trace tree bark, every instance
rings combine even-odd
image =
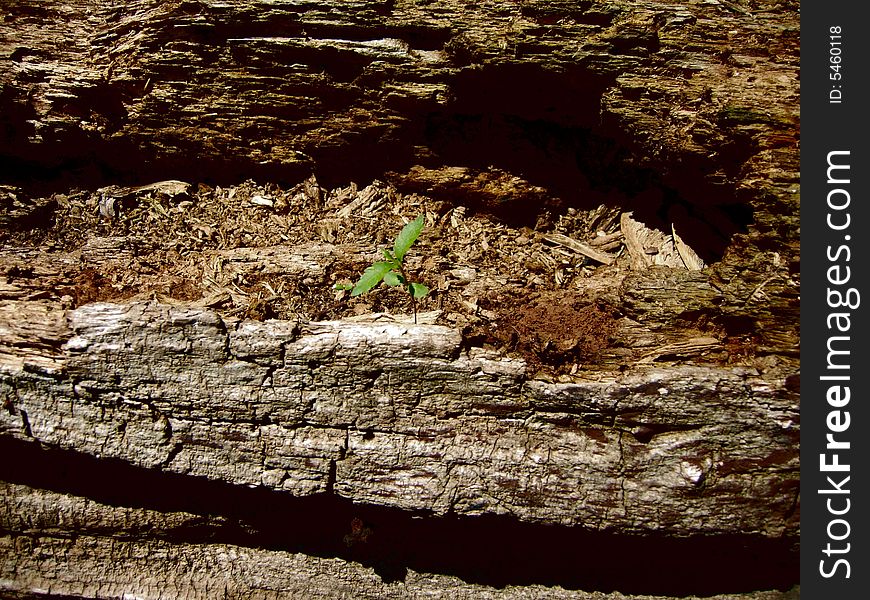
[[[796,597],[799,530],[799,19],[796,2],[517,1],[470,4],[451,0],[270,1],[16,0],[5,7],[0,24],[0,224],[0,368],[3,513],[0,517],[0,591],[12,597],[274,597],[663,598],[689,595],[767,600]],[[275,272],[322,285],[339,257],[366,260],[365,250],[339,241],[190,252],[191,268],[203,279],[216,258],[224,271],[209,275],[218,293],[187,301],[102,300],[72,292],[82,274],[112,264],[150,278],[138,257],[156,240],[100,233],[118,204],[194,193],[186,181],[230,186],[249,177],[288,185],[338,219],[347,215],[321,198],[327,187],[383,180],[339,200],[379,217],[379,193],[415,193],[494,215],[509,224],[497,237],[569,209],[612,215],[629,260],[559,233],[534,238],[605,266],[575,287],[578,295],[620,315],[597,369],[543,378],[523,359],[470,342],[459,328],[383,315],[353,320],[252,320],[223,308],[233,280]],[[44,230],[75,194],[89,198],[94,212],[70,247],[46,247],[22,235]],[[669,262],[629,227],[631,213],[672,223]],[[470,261],[450,265],[454,272],[477,271],[483,287],[516,285]],[[752,359],[701,361],[698,356],[729,356],[737,339],[753,339]],[[700,321],[717,323],[716,337],[698,331]]]

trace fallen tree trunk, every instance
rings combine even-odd
[[[2,416],[8,455],[23,461],[7,479],[71,494],[55,506],[109,496],[112,505],[186,509],[201,516],[221,515],[231,523],[207,519],[192,538],[181,533],[154,547],[150,527],[133,512],[129,524],[99,527],[88,512],[79,522],[22,527],[20,520],[4,525],[12,540],[40,533],[39,549],[72,557],[70,582],[29,565],[23,572],[55,590],[87,590],[87,571],[115,552],[183,558],[198,536],[228,538],[243,548],[274,544],[285,551],[243,557],[243,572],[260,559],[285,564],[289,547],[363,562],[387,580],[406,577],[406,570],[459,572],[467,581],[503,585],[500,568],[512,566],[520,579],[586,589],[606,589],[625,569],[632,573],[624,590],[666,594],[789,585],[795,558],[798,482],[797,399],[747,368],[652,367],[621,376],[559,384],[525,379],[524,363],[477,349],[462,350],[458,332],[447,327],[393,323],[310,323],[227,321],[208,311],[139,304],[93,304],[58,315],[42,311],[28,319],[27,304],[12,307],[18,339],[39,340],[43,350],[4,355],[3,393],[13,407]],[[52,540],[52,532],[90,530],[123,537],[130,526],[146,541],[106,545],[103,537],[76,538],[83,548]],[[124,580],[138,567],[119,565],[117,589],[159,589],[171,583],[155,574]],[[330,561],[325,593],[332,596],[358,578]],[[299,577],[317,567],[298,556],[300,572],[272,580],[283,592],[299,591]],[[710,554],[718,555],[745,574],[725,580],[709,571]],[[660,571],[676,559],[694,574],[672,581]],[[29,514],[20,497],[34,492],[9,487],[7,505]],[[198,560],[218,561],[227,548],[197,549]],[[7,569],[18,571],[31,550],[7,555]],[[458,564],[450,559],[456,543],[472,547]],[[355,519],[367,532],[354,548]],[[242,491],[248,487],[279,494],[275,498]],[[588,545],[611,552],[588,559]],[[763,575],[751,565],[757,556],[765,556]],[[216,574],[190,584],[201,591]],[[536,558],[528,558],[526,543],[538,548]],[[66,469],[86,482],[69,482]],[[238,510],[224,495],[249,508]]]
[[[792,528],[797,498],[795,442],[796,398],[773,388],[758,373],[744,368],[677,367],[638,369],[630,375],[556,384],[525,379],[524,363],[479,350],[462,351],[460,334],[451,328],[400,323],[350,323],[226,322],[213,312],[140,304],[116,305],[94,304],[67,313],[49,319],[60,331],[40,330],[43,311],[27,322],[17,306],[18,327],[57,352],[24,357],[6,397],[14,396],[18,414],[5,415],[5,435],[162,471],[287,491],[298,497],[329,492],[364,503],[440,515],[507,514],[522,521],[577,525],[629,534],[666,528],[677,536],[738,532],[778,537]]]
[[[454,597],[605,598],[700,596],[776,599],[796,596],[799,529],[799,334],[798,3],[511,2],[471,5],[449,1],[207,1],[17,0],[0,20],[0,208],[0,357],[2,488],[0,590],[12,597]],[[399,215],[425,213],[429,235],[410,264],[437,279],[417,325],[380,297],[353,303],[330,286],[359,272]],[[382,306],[394,314],[350,316]]]

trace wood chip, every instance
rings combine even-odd
[[[638,235],[642,224],[631,218],[632,212],[623,212],[620,217],[620,228],[625,240],[625,244],[631,261],[632,268],[643,269],[651,265],[652,261],[645,252],[645,248]]]
[[[707,266],[702,259],[684,242],[676,232],[672,223],[672,230],[673,242],[682,261],[688,270],[701,270]]]
[[[608,234],[600,234],[595,236],[589,243],[590,246],[597,247],[608,247],[616,243],[616,244],[621,243],[624,238],[623,232],[619,231]]]
[[[382,209],[389,199],[389,187],[381,181],[375,180],[372,184],[354,194],[357,197],[348,204],[338,211],[337,216],[342,219],[346,219],[353,214],[369,217],[377,213]]]
[[[569,237],[562,234],[555,233],[542,235],[543,240],[566,247],[591,259],[606,265],[612,264],[616,257],[610,254],[599,251],[584,243]]]
[[[661,346],[641,357],[638,362],[642,364],[651,363],[663,356],[672,356],[683,358],[699,354],[706,351],[722,349],[722,347],[718,339],[710,337],[699,337],[683,341]]]

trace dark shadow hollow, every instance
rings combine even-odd
[[[404,173],[417,164],[430,168],[462,166],[483,171],[495,167],[544,189],[554,202],[547,205],[507,197],[482,208],[511,224],[533,226],[544,211],[557,212],[572,207],[591,210],[602,204],[632,211],[643,223],[669,233],[672,223],[681,237],[709,264],[720,260],[735,234],[745,233],[754,216],[747,199],[737,197],[733,186],[709,176],[724,164],[737,168],[753,153],[751,140],[733,139],[715,165],[712,160],[685,157],[653,167],[638,154],[630,135],[602,124],[601,97],[614,82],[582,65],[549,66],[505,63],[467,66],[448,80],[452,99],[444,103],[407,98],[388,101],[372,110],[381,120],[364,123],[328,144],[306,142],[298,159],[262,160],[249,153],[225,153],[183,136],[176,140],[98,135],[73,126],[42,133],[36,143],[32,123],[36,116],[24,98],[0,91],[0,181],[25,186],[35,195],[76,187],[94,188],[110,184],[143,184],[166,178],[226,186],[249,178],[292,186],[314,172],[323,186],[334,188],[353,181],[363,185],[390,172]],[[255,71],[271,82],[286,75],[286,64],[300,63],[324,69],[333,84],[310,83],[298,90],[284,90],[289,99],[298,95],[318,100],[324,113],[345,119],[347,108],[380,102],[380,81],[360,80],[370,59],[349,51],[262,42],[240,42],[232,47],[235,67]],[[110,133],[124,131],[129,119],[126,103],[142,92],[106,85],[57,108],[75,120],[89,114]],[[282,139],[274,125],[261,130],[257,116],[290,122],[312,118],[308,108],[289,102],[287,106],[255,108],[237,134],[247,140]],[[439,45],[448,35],[440,29],[426,45]],[[187,65],[172,65],[181,71],[171,77],[194,77]],[[423,36],[411,28],[404,37]],[[458,200],[474,207],[474,197]]]
[[[443,109],[424,115],[423,141],[432,153],[429,166],[464,166],[482,170],[494,166],[545,189],[556,199],[550,206],[537,206],[507,198],[498,206],[486,205],[485,210],[514,225],[532,225],[544,210],[559,212],[571,207],[589,211],[603,204],[634,212],[635,219],[669,234],[672,224],[685,242],[709,264],[720,260],[735,234],[746,232],[753,221],[753,209],[726,183],[711,183],[710,174],[718,168],[711,162],[675,157],[676,163],[654,168],[638,154],[629,135],[602,122],[601,97],[614,82],[580,65],[550,69],[537,65],[502,64],[462,70],[453,83],[454,100]],[[752,153],[751,143],[732,143],[726,164],[741,165]]]
[[[676,539],[662,534],[635,536],[597,532],[580,528],[523,523],[509,517],[435,516],[355,503],[330,493],[302,498],[262,488],[252,488],[135,467],[118,460],[96,458],[71,451],[42,448],[39,444],[0,437],[0,480],[82,497],[115,506],[136,507],[166,512],[181,511],[223,519],[203,520],[201,526],[149,534],[178,543],[223,543],[351,560],[374,568],[385,581],[402,580],[408,570],[457,576],[467,582],[498,587],[535,584],[593,591],[675,596],[724,594],[769,589],[787,589],[799,583],[797,540],[744,535],[725,535]]]

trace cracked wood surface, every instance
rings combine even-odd
[[[667,530],[677,535],[736,533],[787,536],[797,533],[798,451],[797,396],[749,369],[688,366],[640,368],[628,374],[562,384],[526,379],[523,362],[474,348],[462,349],[459,332],[442,326],[387,323],[232,321],[206,310],[137,303],[125,305],[93,304],[50,318],[24,305],[2,324],[4,337],[16,343],[15,332],[39,330],[44,349],[30,356],[4,349],[1,387],[15,408],[2,413],[2,435],[175,473],[288,491],[301,496],[330,491],[355,501],[437,514],[509,514],[522,521],[571,525],[627,532]]]

